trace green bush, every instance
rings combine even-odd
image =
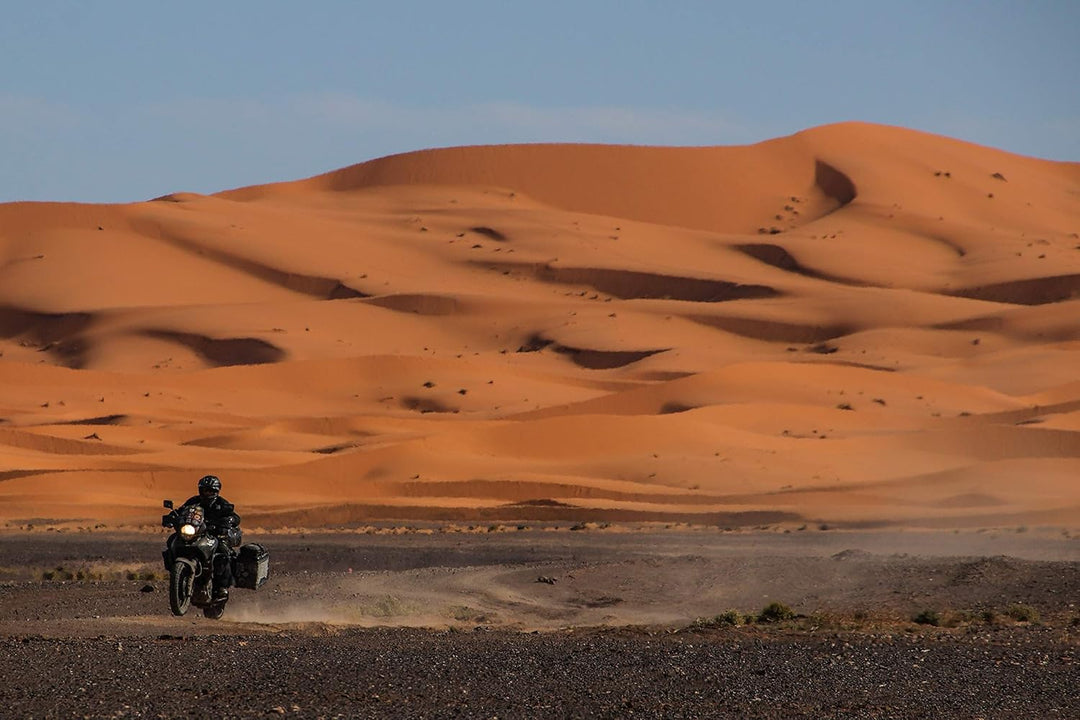
[[[915,623],[934,626],[938,626],[941,621],[940,615],[937,611],[930,609],[925,609],[911,618]]]
[[[977,617],[976,613],[970,610],[956,610],[949,613],[944,625],[947,627],[956,627],[973,622]]]
[[[712,628],[726,626],[736,626],[740,624],[742,617],[738,611],[734,610],[730,610],[712,617],[697,618],[693,624],[696,627]]]
[[[1033,623],[1039,621],[1039,614],[1035,609],[1028,605],[1017,603],[1009,605],[1006,609],[1006,614],[1015,621],[1020,622],[1028,622]]]
[[[794,611],[786,605],[780,602],[773,602],[763,608],[757,618],[759,622],[768,623],[779,622],[794,619],[795,615]]]

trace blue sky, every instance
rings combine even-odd
[[[674,145],[748,144],[834,121],[859,120],[906,126],[1045,158],[1080,161],[1080,42],[1080,0],[855,2],[588,1],[324,2],[228,1],[178,3],[39,0],[5,4],[0,27],[0,200],[136,201],[175,191],[211,192],[251,184],[297,179],[384,155],[427,147],[507,142],[596,142]]]

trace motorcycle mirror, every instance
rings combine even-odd
[[[171,509],[173,508],[173,502],[170,500],[164,500],[163,505],[163,507]]]

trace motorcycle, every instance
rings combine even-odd
[[[238,551],[233,548],[240,544],[241,532],[235,521],[213,532],[208,528],[203,508],[198,505],[186,505],[174,510],[172,500],[165,500],[163,506],[171,512],[162,516],[162,527],[173,528],[173,533],[168,537],[162,554],[165,568],[169,573],[169,602],[172,613],[177,616],[184,616],[192,605],[202,609],[204,616],[211,619],[219,619],[224,612],[228,597],[214,598],[214,557],[222,558],[217,562],[228,562],[237,587],[256,589],[265,583],[268,575],[269,555],[265,548],[253,543],[241,546]]]

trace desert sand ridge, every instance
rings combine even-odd
[[[312,178],[204,195],[179,193],[132,205],[0,204],[0,524],[153,524],[161,497],[185,497],[200,474],[218,471],[251,525],[356,525],[377,520],[684,520],[719,524],[1080,525],[1080,164],[1035,159],[902,128],[845,122],[745,147],[675,148],[554,144],[446,148],[386,157]]]

